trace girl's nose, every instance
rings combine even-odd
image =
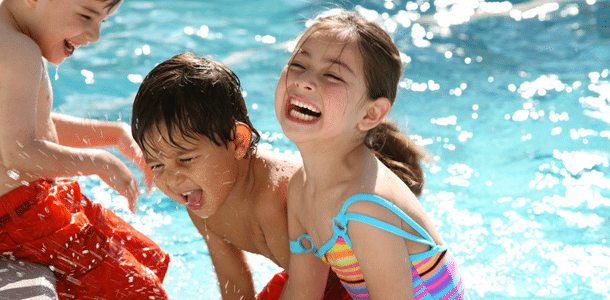
[[[302,72],[304,73],[298,75],[295,79],[294,84],[298,87],[307,90],[314,90],[315,88],[315,81],[309,73],[310,72]]]

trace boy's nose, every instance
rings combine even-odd
[[[87,40],[93,43],[95,43],[99,40],[101,32],[101,23],[95,23],[90,26],[89,26],[85,32],[85,36]]]
[[[171,170],[166,170],[165,176],[166,184],[171,187],[174,188],[178,187],[184,180],[185,176],[178,170],[175,169]]]

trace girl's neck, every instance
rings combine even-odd
[[[339,186],[344,183],[351,182],[362,175],[359,171],[361,170],[367,156],[372,154],[368,148],[362,143],[353,144],[345,143],[317,143],[302,144],[298,145],[302,158],[306,178],[305,187],[311,191],[324,191]]]

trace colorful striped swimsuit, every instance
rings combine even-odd
[[[319,249],[315,249],[308,234],[303,234],[296,240],[290,240],[290,251],[297,254],[312,252],[329,264],[353,299],[370,299],[368,289],[359,265],[352,248],[352,244],[347,233],[347,223],[351,220],[363,222],[414,241],[429,245],[433,248],[423,253],[410,255],[413,284],[414,299],[437,300],[469,299],[459,273],[457,264],[445,245],[436,245],[430,235],[419,225],[405,213],[392,203],[378,196],[367,194],[358,194],[349,198],[333,221],[334,232],[332,238]],[[393,225],[359,213],[346,213],[348,206],[357,201],[368,201],[380,204],[398,215],[419,233],[423,238],[411,234]],[[302,243],[302,239],[309,241],[311,248],[305,248]]]

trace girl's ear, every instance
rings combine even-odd
[[[234,147],[235,158],[239,160],[247,156],[248,152],[250,148],[251,132],[250,128],[245,124],[237,121],[234,130],[234,138],[233,142],[235,149]]]
[[[358,124],[358,128],[363,131],[367,131],[377,126],[385,117],[389,113],[391,106],[390,100],[384,97],[381,97],[371,102],[367,103],[366,113],[364,117],[360,121]]]

